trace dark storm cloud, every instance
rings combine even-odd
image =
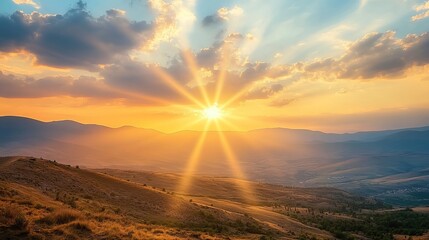
[[[106,64],[112,62],[114,57],[137,47],[149,39],[152,33],[153,26],[143,21],[139,22],[131,22],[123,17],[123,12],[115,9],[107,11],[106,15],[96,18],[84,9],[84,5],[80,4],[76,8],[69,10],[65,15],[44,15],[34,12],[31,14],[27,14],[20,12],[16,12],[9,17],[3,16],[0,17],[0,51],[7,52],[12,52],[24,49],[36,55],[38,63],[59,67],[72,67],[88,69],[96,69],[98,64]]]
[[[330,58],[314,62],[307,65],[305,70],[311,72],[323,72],[334,73],[337,77],[355,79],[367,79],[377,77],[396,77],[400,76],[409,68],[415,66],[420,66],[429,64],[429,33],[424,33],[420,35],[409,35],[402,39],[395,38],[395,32],[387,32],[385,33],[374,33],[368,34],[361,39],[353,43],[342,57],[338,59]]]

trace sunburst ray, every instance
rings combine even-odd
[[[155,68],[154,71],[168,86],[176,91],[180,94],[185,97],[192,102],[201,107],[204,107],[204,104],[203,104],[196,98],[191,94],[183,87],[179,84],[177,82],[172,76],[161,69],[159,68]]]
[[[205,125],[204,130],[202,131],[200,136],[187,162],[184,174],[183,173],[182,179],[179,185],[176,189],[176,192],[183,194],[186,194],[192,180],[192,175],[194,172],[197,166],[197,164],[200,159],[201,152],[207,135],[207,132],[210,126],[210,121],[207,121]]]
[[[184,58],[186,63],[190,70],[193,77],[197,84],[197,86],[206,104],[210,106],[211,102],[203,82],[202,81],[199,71],[199,66],[198,66],[194,56],[191,51],[187,50],[183,50],[185,51],[182,51],[182,55]]]
[[[221,129],[218,122],[216,122],[217,131],[221,145],[224,151],[224,153],[235,178],[235,181],[244,198],[247,203],[253,203],[257,202],[254,192],[249,183],[247,182],[246,177],[240,166],[238,159],[232,149],[227,139]]]

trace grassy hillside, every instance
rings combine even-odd
[[[307,188],[287,187],[264,183],[258,183],[230,178],[205,176],[191,176],[190,185],[188,189],[180,191],[177,187],[183,180],[184,176],[179,174],[169,173],[162,173],[139,171],[135,171],[112,169],[98,169],[95,171],[128,180],[157,187],[157,188],[175,192],[182,195],[196,198],[203,197],[214,199],[222,199],[242,203],[246,203],[245,195],[241,186],[243,181],[248,185],[257,200],[254,204],[260,206],[273,206],[277,204],[285,204],[291,207],[302,207],[333,211],[351,211],[364,208],[373,209],[387,208],[390,207],[374,199],[357,196],[341,190],[333,188]]]
[[[184,180],[182,175],[176,174],[107,169],[89,170],[32,157],[2,157],[0,161],[0,239],[210,239],[393,239],[408,238],[411,234],[417,239],[423,239],[429,225],[429,214],[420,209],[412,210],[396,210],[375,199],[361,197],[333,188],[303,188],[287,187],[228,178],[193,176],[189,183],[189,188],[180,188]]]
[[[78,239],[82,238],[129,239],[181,239],[198,238],[207,239],[224,238],[225,236],[255,238],[262,236],[279,236],[279,232],[265,224],[242,214],[233,213],[192,203],[182,198],[161,190],[97,173],[45,160],[23,157],[0,158],[0,217],[1,239],[13,236],[17,238],[29,237],[53,239],[57,238]]]
[[[98,169],[97,171],[113,176],[171,191],[175,191],[177,195],[181,195],[195,202],[225,210],[245,214],[291,234],[295,234],[295,238],[309,238],[324,239],[319,230],[329,231],[335,238],[342,239],[409,239],[412,235],[412,239],[424,239],[428,236],[429,216],[425,208],[412,209],[392,209],[391,206],[372,198],[361,197],[333,188],[307,188],[287,187],[263,183],[246,182],[247,186],[251,189],[257,201],[250,203],[243,197],[243,190],[239,187],[246,181],[229,178],[202,176],[192,176],[191,183],[186,191],[177,187],[183,180],[183,176],[178,174],[135,171],[128,171],[113,169]]]

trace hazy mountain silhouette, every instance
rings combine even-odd
[[[416,197],[415,192],[422,193],[429,192],[429,182],[425,181],[425,169],[429,169],[429,127],[415,128],[341,134],[325,133],[311,130],[278,128],[253,130],[246,132],[223,132],[237,157],[237,160],[248,178],[252,180],[281,184],[304,186],[333,186],[377,196],[398,203],[409,203],[414,204],[429,203],[429,198]],[[66,164],[76,164],[92,167],[112,167],[126,169],[137,169],[173,172],[183,172],[201,133],[196,131],[185,131],[169,134],[162,133],[154,130],[130,127],[114,128],[90,124],[82,124],[70,121],[43,122],[27,118],[9,116],[0,118],[0,155],[27,155],[55,159]],[[224,153],[217,132],[208,132],[205,140],[206,144],[201,148],[201,156],[194,173],[222,176],[235,176]],[[401,184],[390,184],[389,179],[394,182],[401,182]],[[391,194],[396,191],[399,195]]]

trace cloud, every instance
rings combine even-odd
[[[154,30],[154,36],[149,44],[148,49],[153,49],[158,46],[162,42],[170,42],[174,39],[179,39],[182,43],[186,41],[185,37],[186,33],[190,31],[194,22],[195,22],[196,18],[193,11],[193,5],[194,1],[170,0],[172,1],[158,0],[148,0],[149,7],[153,10],[156,15],[154,22],[155,29]]]
[[[263,99],[271,97],[271,96],[280,91],[283,90],[283,85],[278,83],[272,83],[274,84],[269,84],[258,87],[249,91],[247,95],[245,97],[246,100],[257,99]]]
[[[192,90],[185,85],[192,79],[191,74],[185,66],[185,65],[178,62],[173,63],[168,69],[154,64],[147,64],[129,59],[124,59],[105,68],[101,73],[104,78],[106,83],[111,86],[128,91],[161,98],[168,100],[181,100],[181,95],[165,82],[160,74],[162,72],[174,77],[175,82],[182,87],[190,91]]]
[[[426,18],[428,18],[429,16],[429,9],[428,11],[418,14],[412,17],[412,20],[415,21],[420,20]]]
[[[9,52],[24,50],[31,52],[37,57],[37,63],[57,67],[80,68],[93,70],[97,69],[99,64],[106,64],[112,62],[116,56],[127,53],[130,50],[138,47],[148,41],[153,34],[153,26],[145,21],[137,22],[131,22],[124,18],[124,12],[116,9],[108,10],[106,15],[96,18],[92,17],[85,9],[85,5],[80,1],[78,6],[70,10],[64,15],[45,15],[35,12],[28,14],[18,11],[14,13],[9,17],[4,16],[0,16],[0,30],[3,34],[0,38],[0,51]]]
[[[231,69],[238,68],[242,68],[247,62],[248,56],[244,56],[240,49],[244,45],[253,40],[252,35],[244,35],[238,32],[234,32],[226,35],[223,39],[219,41],[215,41],[209,48],[204,48],[196,53],[196,58],[201,66],[208,67],[218,67],[227,62],[228,67]]]
[[[109,17],[114,17],[112,18],[118,17],[122,17],[126,15],[126,11],[119,9],[111,9],[106,11],[106,15]]]
[[[30,5],[37,9],[41,8],[40,7],[39,5],[32,0],[13,0],[14,3],[20,5]]]
[[[105,80],[106,84],[113,87],[143,95],[161,98],[166,100],[184,103],[188,100],[177,89],[177,85],[200,100],[200,92],[197,85],[195,85],[195,76],[191,68],[189,68],[183,56],[178,56],[170,65],[165,67],[153,64],[149,64],[130,59],[123,59],[113,64],[106,67],[101,73]],[[249,89],[236,101],[241,101],[253,99],[263,99],[269,97],[283,89],[282,83],[274,80],[289,73],[289,69],[282,66],[271,66],[270,64],[261,62],[252,63],[248,63],[235,70],[229,68],[222,71],[216,61],[218,52],[213,50],[210,54],[216,55],[208,57],[211,61],[209,65],[207,58],[201,63],[201,56],[207,53],[208,49],[203,49],[192,57],[197,58],[197,63],[200,67],[194,70],[198,71],[197,76],[201,77],[205,72],[203,81],[204,87],[210,96],[214,96],[219,79],[223,76],[225,86],[222,91],[222,99],[226,100],[233,96],[244,89]],[[168,76],[175,82],[176,86],[167,83],[163,76]]]
[[[217,83],[222,75],[226,84],[222,92],[222,98],[227,99],[243,89],[259,81],[269,78],[275,78],[287,73],[288,69],[278,66],[271,66],[267,63],[261,62],[248,63],[245,57],[240,55],[237,46],[248,39],[244,34],[232,33],[226,36],[224,40],[214,43],[211,47],[202,49],[196,53],[190,52],[191,56],[196,59],[197,69],[190,68],[184,54],[177,55],[168,65],[164,66],[144,62],[123,54],[121,58],[111,58],[112,63],[107,64],[97,70],[103,79],[95,81],[83,81],[70,77],[60,77],[37,79],[30,77],[19,77],[12,75],[2,75],[1,85],[4,90],[0,95],[4,97],[34,97],[57,96],[61,95],[78,96],[84,89],[88,90],[84,96],[98,98],[102,93],[107,94],[106,98],[114,98],[134,96],[148,96],[166,100],[184,103],[188,100],[176,89],[178,85],[198,99],[200,98],[200,91],[196,85],[200,84],[195,78],[195,74],[200,77],[207,91],[213,96],[216,90]],[[257,88],[252,88],[252,93],[244,94],[239,100],[245,100],[255,98],[265,98],[280,90],[281,86],[273,81],[257,84]],[[3,51],[17,49],[29,42],[32,36],[23,34],[33,31],[16,31],[22,35],[19,45],[15,36],[12,41],[1,40]],[[35,13],[27,15],[17,11],[16,20],[6,19],[14,22],[17,27],[28,16],[32,18],[46,17]],[[123,15],[122,11],[112,10],[102,18],[115,18],[119,15]],[[90,85],[78,92],[75,88],[83,83],[92,83],[97,82],[96,86]],[[161,73],[174,79],[176,86],[167,83]],[[226,66],[223,62],[226,52],[231,61]],[[22,24],[23,28],[37,28],[40,26],[28,24]],[[43,60],[40,56],[44,56],[43,52],[32,51],[39,57],[38,61]],[[129,96],[122,94],[112,93],[112,89],[125,93],[129,93]],[[42,84],[47,84],[47,89],[42,88]],[[94,96],[89,92],[94,91]],[[25,49],[33,49],[32,46]],[[60,57],[55,60],[60,61]],[[197,71],[193,74],[192,70]]]
[[[420,35],[411,34],[401,39],[396,38],[395,32],[390,31],[383,33],[371,33],[356,41],[350,45],[343,56],[337,59],[333,58],[329,58],[316,61],[306,64],[305,71],[331,76],[338,78],[357,79],[366,79],[378,77],[395,77],[402,76],[407,69],[416,66],[421,66],[429,64],[429,33],[424,33]]]
[[[242,15],[243,15],[243,9],[237,6],[232,7],[234,8],[229,9],[224,7],[217,10],[217,12],[211,15],[206,16],[202,21],[202,25],[206,27],[214,25],[217,25],[227,21],[234,17],[238,17]]]
[[[283,107],[288,105],[296,101],[296,98],[286,98],[282,97],[284,98],[275,99],[271,101],[268,105],[274,107]]]
[[[80,97],[101,98],[115,98],[120,97],[112,90],[101,81],[91,77],[82,76],[78,78],[74,78],[69,76],[56,76],[37,79],[28,76],[22,77],[10,74],[5,74],[0,71],[0,97],[9,98],[37,98],[41,97],[64,96]]]
[[[6,52],[10,52],[17,51],[33,41],[34,39],[34,33],[38,26],[34,23],[29,21],[28,18],[39,16],[39,14],[26,15],[23,12],[17,11],[9,17],[4,16],[0,16],[0,32],[2,32],[0,39],[0,51]]]
[[[216,44],[216,45],[209,48],[204,48],[199,51],[196,55],[196,59],[200,66],[207,67],[211,67],[217,64],[219,60],[219,56],[218,51],[221,46],[219,45],[221,44]]]
[[[426,1],[426,2],[416,7],[416,9],[414,9],[418,12],[422,12],[416,15],[412,16],[412,21],[415,21],[423,19],[429,17],[429,1]]]

